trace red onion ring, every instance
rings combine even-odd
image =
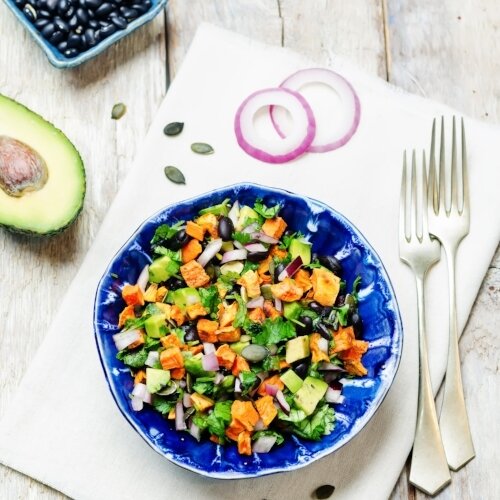
[[[316,152],[320,153],[334,150],[344,145],[349,141],[356,131],[360,122],[361,108],[359,99],[352,85],[341,75],[325,68],[312,68],[297,71],[281,83],[280,88],[285,88],[297,92],[306,84],[319,82],[326,85],[339,95],[342,104],[345,110],[345,118],[343,126],[336,135],[334,133],[328,143],[323,144],[319,143],[315,137],[311,144],[308,148],[308,152]],[[275,106],[271,106],[270,111],[271,119],[276,130],[281,137],[286,137],[279,125],[278,118]]]
[[[293,160],[308,150],[314,140],[316,129],[315,119],[309,103],[298,93],[287,88],[268,88],[256,92],[247,97],[237,110],[234,123],[235,134],[239,145],[249,155],[259,160],[270,163],[283,163]],[[254,127],[253,119],[258,110],[266,106],[278,105],[287,109],[292,116],[294,124],[293,132],[281,140],[269,141],[257,134]]]

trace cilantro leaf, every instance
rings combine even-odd
[[[252,239],[250,233],[236,232],[234,232],[232,236],[233,241],[237,241],[243,245],[248,244]]]
[[[170,249],[163,246],[155,246],[154,249],[154,253],[158,255],[164,255],[168,256],[174,261],[178,263],[182,263],[182,259],[181,252],[180,250],[176,251],[174,251]]]
[[[276,217],[281,209],[281,205],[279,203],[272,207],[268,207],[264,204],[260,198],[256,200],[253,208],[255,212],[256,212],[260,215],[266,219],[270,219]]]
[[[284,321],[282,317],[278,317],[273,320],[269,318],[264,321],[262,325],[262,331],[253,337],[253,342],[257,344],[263,345],[276,344],[282,341],[287,340],[296,336],[295,326],[290,322]]]
[[[208,416],[206,420],[208,429],[210,433],[216,435],[220,438],[225,438],[225,429],[229,424],[231,420],[231,411],[232,401],[228,400],[228,401],[219,402],[215,403],[215,405],[212,411]]]
[[[281,410],[278,410],[278,416],[279,420],[283,420],[282,421],[295,423],[300,422],[306,419],[306,415],[304,411],[298,409],[292,408],[289,413],[288,415]]]
[[[256,374],[257,373],[255,373],[251,371],[244,371],[240,373],[240,377],[242,390],[242,394],[244,395],[248,393],[253,387],[258,378]]]
[[[257,270],[259,266],[259,263],[248,261],[250,260],[246,260],[244,264],[243,270],[241,271],[241,275],[244,275],[246,272],[250,270],[253,271]]]
[[[146,314],[141,317],[137,318],[131,318],[126,320],[124,330],[139,329],[143,328],[144,326],[145,321],[150,317],[149,314]]]
[[[218,278],[219,281],[226,285],[232,285],[235,281],[241,277],[239,273],[233,272],[231,271],[224,274],[221,274]]]
[[[116,356],[121,361],[125,364],[133,368],[138,368],[142,367],[145,363],[148,356],[148,351],[144,348],[138,350],[132,351],[123,350],[118,352]]]
[[[208,425],[207,420],[208,419],[208,415],[204,413],[198,412],[197,412],[193,415],[192,420],[193,418],[193,423],[202,430],[206,429]]]
[[[194,384],[193,385],[193,390],[198,393],[201,394],[210,394],[214,391],[214,386],[213,382],[205,381],[199,381],[199,380]]]
[[[317,259],[315,259],[310,262],[312,263],[303,266],[304,268],[311,269],[319,268],[323,267],[319,262]]]
[[[339,324],[344,327],[347,326],[348,319],[348,315],[350,308],[349,304],[344,304],[344,305],[338,308],[336,308],[336,313]]]
[[[168,400],[163,397],[157,396],[159,395],[154,395],[152,403],[153,403],[153,407],[159,412],[164,415],[168,414],[176,404],[175,401]]]
[[[355,299],[356,303],[357,303],[359,299],[358,298],[359,289],[362,280],[361,275],[357,275],[357,276],[354,281],[352,287],[352,291],[351,296]]]
[[[180,226],[184,225],[184,221],[179,221],[171,226],[164,224],[158,226],[153,237],[151,241],[151,245],[158,245],[170,239],[180,230]]]
[[[205,288],[202,287],[198,289],[201,299],[201,303],[205,309],[211,312],[216,312],[217,308],[221,301],[219,297],[218,288],[214,285],[209,286],[211,287]]]
[[[275,431],[271,430],[261,430],[263,431],[258,431],[253,434],[252,439],[252,440],[256,440],[261,437],[264,436],[269,436],[276,437],[276,441],[275,444],[278,445],[282,444],[284,441],[284,437],[279,433]]]
[[[295,434],[306,439],[316,440],[320,440],[322,436],[330,434],[334,427],[335,415],[333,410],[330,406],[325,404],[315,411],[310,417],[295,423],[291,427],[291,431]]]
[[[277,356],[267,356],[264,360],[262,365],[262,369],[265,371],[279,371],[280,367],[280,358]]]
[[[238,328],[238,327],[242,327],[245,323],[247,315],[247,309],[246,304],[243,300],[241,296],[241,295],[234,293],[234,297],[238,304],[238,308],[235,319],[234,319],[233,323],[233,327]]]

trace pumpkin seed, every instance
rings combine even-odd
[[[247,360],[251,362],[259,362],[266,358],[269,354],[269,350],[265,347],[260,345],[254,344],[250,344],[244,348],[241,352],[241,356]]]
[[[177,167],[171,166],[167,166],[164,168],[164,172],[167,178],[172,182],[178,184],[186,184],[185,178],[183,174]]]
[[[175,136],[181,133],[183,129],[184,123],[182,122],[171,122],[164,127],[163,131],[165,135],[170,136]]]
[[[127,109],[125,104],[121,103],[118,103],[113,106],[111,116],[112,119],[117,120],[123,117],[126,112]]]
[[[214,149],[209,144],[203,143],[195,143],[191,144],[191,150],[196,153],[205,155],[212,154],[214,153]]]
[[[110,276],[115,279],[117,279],[120,277],[115,273],[110,273]]]
[[[330,497],[333,493],[335,489],[335,486],[326,484],[319,487],[315,490],[315,494],[317,499],[320,500],[326,499]]]

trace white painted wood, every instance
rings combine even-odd
[[[495,0],[452,2],[387,0],[389,23],[385,31],[384,18],[385,0],[317,0],[313,2],[298,0],[170,0],[166,24],[162,16],[90,63],[71,71],[56,71],[0,2],[0,91],[25,103],[67,132],[82,153],[87,166],[88,192],[84,212],[76,225],[62,235],[40,242],[0,232],[0,312],[4,320],[0,338],[0,417],[8,405],[23,374],[48,328],[66,288],[84,256],[115,193],[129,166],[166,87],[165,45],[168,44],[168,72],[172,78],[181,64],[199,22],[208,21],[269,43],[287,46],[328,65],[335,53],[349,57],[373,74],[391,77],[391,81],[411,91],[442,100],[475,116],[498,122],[500,107],[499,100],[500,48],[494,37],[500,18]],[[496,402],[499,340],[498,333],[500,288],[500,251],[496,257],[485,280],[461,343],[464,380],[478,458],[454,476],[453,485],[437,497],[444,499],[493,498],[500,489],[495,473],[500,466],[494,446],[498,441],[498,427],[493,424],[499,408]],[[0,498],[47,499],[64,498],[61,494],[0,465]],[[390,499],[425,498],[408,484],[407,475],[404,471]],[[113,104],[121,100],[128,106],[127,114],[116,123],[109,116]],[[482,423],[490,414],[491,425]],[[68,332],[68,341],[78,332]]]

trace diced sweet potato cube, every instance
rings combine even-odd
[[[353,340],[352,345],[349,349],[342,351],[339,355],[340,358],[345,361],[350,361],[361,360],[362,355],[368,350],[368,342],[359,340]]]
[[[238,303],[235,301],[230,305],[226,307],[222,306],[219,310],[219,314],[218,316],[219,320],[219,324],[221,328],[226,327],[231,325],[236,317],[238,310]]]
[[[265,396],[267,393],[266,388],[266,384],[271,385],[277,386],[279,390],[283,390],[284,389],[284,385],[280,378],[279,374],[276,374],[262,381],[257,391],[258,395]]]
[[[245,287],[247,294],[249,298],[253,298],[257,297],[261,295],[259,274],[255,271],[250,270],[243,274],[237,282],[237,283]]]
[[[205,309],[201,303],[196,303],[186,307],[186,313],[190,320],[194,320],[198,317],[207,315],[208,311]]]
[[[134,305],[132,306],[140,305],[140,306],[144,305],[144,297],[142,291],[138,285],[132,285],[128,284],[123,287],[122,292],[122,297],[124,301],[125,301],[127,305]]]
[[[151,283],[146,290],[144,294],[144,301],[147,302],[156,302],[157,293],[158,289],[158,284],[154,283]]]
[[[270,254],[262,261],[261,261],[257,270],[258,274],[262,276],[264,274],[268,273],[269,271],[269,267],[272,260],[272,256]]]
[[[262,227],[262,231],[269,236],[273,238],[280,239],[286,229],[287,225],[283,218],[279,217],[274,218],[266,220]]]
[[[218,342],[238,342],[241,337],[241,332],[240,328],[235,328],[232,326],[226,326],[228,327],[221,328],[216,331],[217,339]]]
[[[193,404],[193,405],[197,411],[203,412],[214,406],[214,401],[206,396],[197,393],[193,393],[192,395],[191,393],[191,400]]]
[[[184,369],[186,368],[175,368],[170,370],[171,378],[177,380],[181,380],[184,378],[186,370]]]
[[[273,397],[269,395],[265,395],[257,400],[255,403],[255,406],[259,414],[261,419],[267,428],[271,422],[277,415],[277,410],[274,404]]]
[[[166,295],[168,291],[168,289],[164,286],[162,286],[158,288],[156,296],[156,302],[162,302]]]
[[[210,282],[210,278],[203,268],[197,261],[193,260],[180,267],[180,272],[186,283],[190,287],[197,288],[202,287],[206,285]]]
[[[319,340],[323,337],[318,333],[314,333],[309,336],[309,343],[310,349],[312,356],[312,363],[318,363],[321,361],[329,362],[330,360],[329,356],[319,348]]]
[[[323,306],[333,306],[339,292],[340,286],[340,278],[324,267],[313,269],[311,279],[314,292],[313,299]]]
[[[263,308],[258,307],[254,309],[253,309],[248,312],[248,317],[251,321],[261,323],[266,319]]]
[[[213,214],[205,214],[201,216],[196,220],[197,224],[202,227],[204,233],[208,232],[213,239],[217,239],[219,237],[218,232],[218,222],[217,217]]]
[[[216,444],[220,444],[220,440],[218,436],[212,434],[211,436],[210,434],[209,440],[215,443]]]
[[[281,260],[285,259],[288,255],[288,251],[285,249],[279,248],[279,245],[275,245],[271,247],[270,255],[271,257],[275,257]]]
[[[216,351],[216,354],[219,364],[228,370],[231,370],[234,363],[236,357],[236,353],[226,344],[221,344]]]
[[[160,337],[160,341],[163,347],[166,349],[170,347],[177,347],[181,348],[182,344],[179,338],[176,334],[173,333],[166,336]]]
[[[226,428],[225,433],[226,436],[230,439],[237,442],[239,434],[245,430],[242,424],[237,421],[233,419],[230,423],[230,425]]]
[[[186,229],[185,230],[188,235],[200,241],[203,241],[204,237],[204,231],[202,227],[194,222],[190,221],[188,221],[186,225]]]
[[[146,378],[146,374],[145,370],[139,370],[135,375],[134,380],[134,384],[143,383],[145,382]]]
[[[260,280],[260,284],[263,285],[271,284],[273,280],[270,274],[259,274]]]
[[[334,338],[334,345],[331,350],[331,354],[339,353],[340,352],[345,351],[351,348],[355,339],[354,331],[352,326],[344,328],[341,327],[333,336]]]
[[[122,311],[119,316],[118,325],[120,328],[125,325],[126,321],[129,319],[135,319],[134,305],[130,305],[125,307]]]
[[[184,359],[182,355],[179,347],[173,346],[169,347],[160,353],[160,363],[164,370],[168,370],[178,368],[182,368],[184,365]]]
[[[274,319],[281,316],[283,314],[277,310],[274,306],[273,302],[269,300],[265,300],[263,309],[266,317],[273,319]]]
[[[201,352],[203,352],[204,348],[203,344],[199,344],[197,345],[188,347],[188,351],[195,355]]]
[[[367,370],[364,366],[361,361],[345,361],[344,364],[346,370],[349,374],[357,376],[364,376],[368,374]]]
[[[168,416],[168,420],[174,420],[175,418],[175,406],[169,411]]]
[[[281,359],[279,362],[279,369],[282,370],[286,368],[290,368],[291,366],[285,359]]]
[[[238,376],[241,372],[248,371],[250,371],[250,367],[247,362],[242,356],[238,355],[237,355],[234,361],[232,369],[232,373],[234,376]]]
[[[304,269],[300,269],[293,275],[294,279],[298,286],[300,286],[304,291],[305,292],[311,289],[312,287],[312,283],[311,281],[309,272]]]
[[[202,342],[207,342],[214,343],[218,341],[217,337],[216,332],[218,328],[218,322],[209,320],[203,318],[203,319],[198,320],[197,327],[198,334]]]
[[[202,247],[200,243],[197,239],[191,239],[187,244],[183,246],[181,251],[182,259],[182,263],[186,263],[197,258],[202,252]]]
[[[155,302],[155,306],[165,315],[165,319],[169,320],[171,317],[172,305],[161,302]]]
[[[238,453],[242,455],[247,455],[251,456],[252,452],[251,447],[251,440],[250,433],[247,431],[242,431],[238,436],[237,443]]]
[[[185,316],[181,309],[176,305],[175,304],[171,306],[170,311],[170,319],[171,319],[176,322],[178,326],[181,326],[185,321]]]
[[[251,431],[253,430],[255,425],[260,418],[251,401],[242,401],[236,400],[232,403],[231,410],[231,418],[239,422],[246,430]]]
[[[304,291],[292,278],[286,278],[278,284],[271,285],[271,291],[274,297],[279,299],[285,302],[291,302],[296,301],[302,298]]]

